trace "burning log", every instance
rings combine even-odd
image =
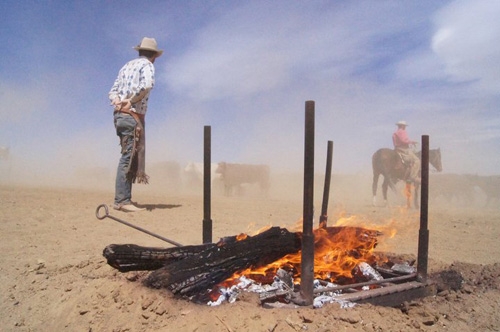
[[[103,253],[107,260],[108,264],[122,272],[137,270],[154,270],[145,281],[146,286],[157,288],[166,288],[177,294],[190,296],[201,293],[226,280],[235,274],[250,269],[254,270],[275,263],[281,259],[300,252],[301,247],[302,233],[292,233],[285,229],[277,227],[273,227],[255,236],[242,235],[222,238],[218,243],[167,248],[161,248],[143,247],[131,244],[120,245],[116,244],[107,245]],[[375,247],[380,232],[358,227],[327,227],[315,230],[315,251],[320,254],[326,250],[335,250],[335,248],[343,248],[335,256],[343,255],[359,259],[370,248]],[[300,265],[287,260],[286,265],[290,272],[300,273]],[[326,271],[330,274],[339,276],[339,272]],[[317,272],[321,273],[319,266]]]
[[[215,244],[209,244],[166,248],[144,247],[132,244],[111,244],[106,247],[103,252],[103,256],[107,259],[107,263],[121,272],[148,270],[155,270],[173,262],[198,254],[203,251],[216,246]]]
[[[148,247],[140,246],[133,244],[113,244],[106,246],[103,252],[103,256],[107,259],[107,263],[121,272],[149,270],[156,270],[169,264],[198,254],[203,251],[211,249],[215,247],[219,247],[234,243],[246,237],[246,233],[238,236],[230,236],[222,238],[217,244],[212,243],[169,248]]]
[[[294,253],[300,250],[300,239],[297,233],[291,233],[285,229],[277,227],[273,227],[253,237],[219,246],[215,246],[203,251],[198,254],[169,264],[151,273],[145,281],[146,285],[155,288],[167,288],[175,294],[190,295],[205,291],[230,277],[236,272],[251,267],[264,266],[290,253]]]

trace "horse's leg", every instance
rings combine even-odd
[[[384,180],[382,186],[384,202],[384,205],[387,206],[387,193],[389,185],[390,178],[388,177],[390,176],[384,176]]]
[[[412,184],[407,182],[406,181],[405,190],[405,194],[407,201],[407,208],[411,208],[411,190]]]
[[[414,197],[414,204],[415,208],[419,208],[419,198],[418,194],[419,190],[419,184],[417,183],[415,184]]]

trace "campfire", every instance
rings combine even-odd
[[[257,292],[263,305],[293,304],[301,282],[301,244],[302,234],[298,232],[291,232],[284,228],[272,227],[254,236],[244,234],[222,238],[218,243],[168,248],[143,247],[131,244],[113,244],[106,247],[103,253],[107,260],[108,264],[122,272],[146,270],[153,271],[143,280],[147,286],[155,288],[166,288],[175,294],[189,299],[197,303],[216,305],[226,302],[234,302],[242,292]],[[314,306],[319,307],[328,302],[336,302],[349,303],[338,297],[343,294],[350,294],[357,291],[380,288],[395,278],[403,276],[414,275],[416,271],[411,262],[395,263],[380,253],[375,252],[379,237],[384,234],[379,230],[350,226],[333,226],[314,229],[314,294]]]
[[[159,248],[143,247],[132,244],[110,244],[103,251],[109,265],[121,271],[152,271],[144,280],[145,285],[155,288],[166,288],[176,295],[184,297],[196,302],[217,305],[225,301],[232,302],[244,291],[259,293],[261,304],[270,306],[274,304],[295,305],[312,305],[320,308],[324,303],[339,302],[345,305],[367,302],[374,304],[397,306],[405,301],[435,293],[435,285],[427,280],[428,239],[429,235],[427,224],[428,168],[429,136],[422,136],[422,168],[421,209],[418,256],[416,262],[401,261],[390,259],[375,251],[380,235],[392,235],[393,230],[340,225],[327,227],[327,212],[332,146],[329,141],[324,195],[319,227],[313,230],[314,130],[314,101],[307,101],[306,106],[304,181],[304,210],[302,231],[292,232],[284,228],[272,227],[253,236],[242,234],[223,238],[213,244],[210,214],[210,127],[205,127],[203,244],[185,246],[150,232],[109,215],[106,205],[99,206],[95,214],[99,220],[108,217],[175,245],[173,248]],[[105,208],[105,215],[98,214],[101,207]]]

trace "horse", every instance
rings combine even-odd
[[[373,179],[372,187],[373,199],[373,205],[376,206],[376,196],[379,176],[383,174],[384,180],[382,186],[384,201],[387,205],[387,191],[388,187],[395,191],[395,184],[400,180],[405,180],[407,177],[407,168],[403,163],[402,159],[397,151],[387,148],[381,148],[374,153],[372,157]],[[440,148],[429,150],[429,162],[438,172],[442,172],[441,155]],[[406,186],[407,206],[411,208],[410,196],[411,198],[411,185],[413,184],[414,188],[414,204],[417,209],[419,207],[418,200],[418,192],[420,183],[408,183],[407,181]],[[420,160],[421,158],[421,151],[416,153]]]

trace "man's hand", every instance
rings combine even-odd
[[[111,103],[111,104],[114,108],[115,111],[119,111],[121,108],[121,100],[117,97],[115,98],[114,98],[112,102]]]
[[[126,99],[122,101],[118,98],[115,98],[112,102],[111,104],[114,106],[114,110],[117,111],[123,110],[125,111],[129,111],[131,108],[131,103],[130,99]]]
[[[131,102],[130,99],[126,99],[121,102],[121,106],[120,110],[129,111],[130,111],[132,104],[131,106]]]

